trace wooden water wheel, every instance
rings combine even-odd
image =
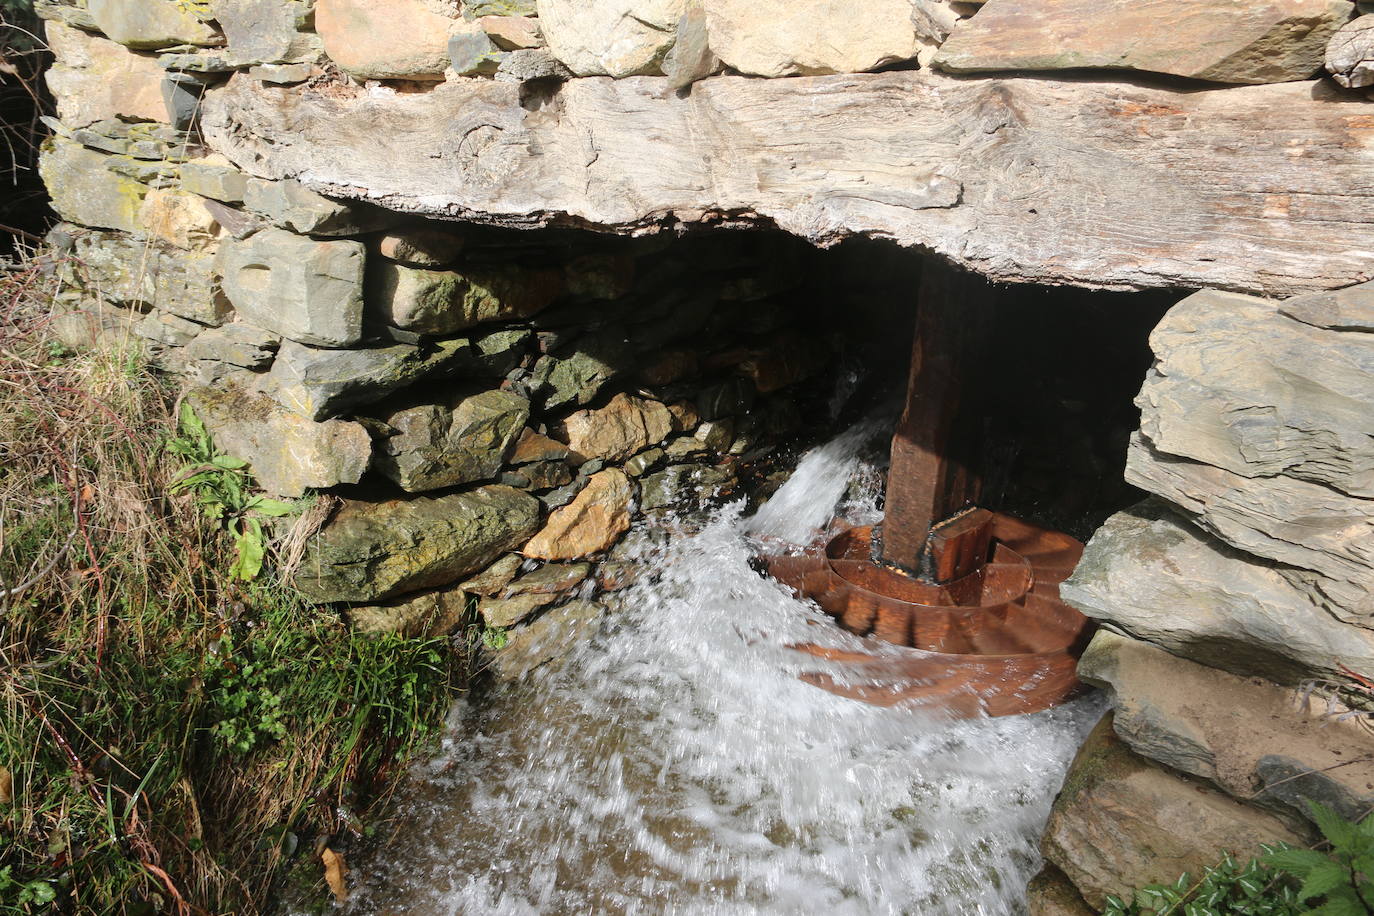
[[[992,394],[983,383],[977,360],[988,324],[987,305],[994,291],[979,278],[931,262],[923,278],[906,404],[893,439],[883,526],[847,528],[802,555],[762,557],[764,570],[798,594],[814,601],[843,628],[865,638],[862,649],[845,652],[808,644],[795,647],[829,661],[832,674],[808,674],[805,679],[830,691],[877,705],[916,704],[958,717],[996,716],[1040,711],[1071,698],[1082,690],[1075,665],[1092,632],[1092,622],[1059,598],[1059,584],[1074,570],[1084,546],[1068,535],[977,507],[982,484],[977,461],[983,406]]]

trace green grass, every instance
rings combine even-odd
[[[310,606],[281,584],[274,565],[277,547],[300,539],[311,512],[296,520],[271,505],[265,515],[249,489],[228,515],[205,511],[204,489],[186,485],[198,457],[177,446],[174,389],[118,347],[107,354],[69,352],[47,331],[47,280],[32,270],[0,274],[0,913],[254,913],[264,907],[274,883],[292,868],[328,900],[318,852],[326,845],[342,850],[397,767],[441,722],[465,662],[456,642],[352,635],[332,611]],[[260,522],[264,565],[245,576],[241,540],[250,516]],[[241,486],[251,483],[240,467],[228,468]]]

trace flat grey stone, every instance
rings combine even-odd
[[[285,406],[306,416],[322,419],[344,413],[355,407],[376,402],[404,387],[425,379],[471,373],[479,364],[480,356],[467,338],[419,346],[402,344],[341,349],[322,349],[284,341],[270,372],[263,382],[264,390]]]
[[[1341,622],[1275,568],[1210,536],[1176,514],[1161,500],[1153,499],[1112,517],[1092,536],[1074,573],[1061,587],[1062,599],[1117,631],[1153,643],[1181,657],[1242,676],[1260,676],[1290,686],[1312,677],[1340,676],[1341,664],[1358,671],[1374,670],[1374,630]]]
[[[273,224],[298,234],[330,237],[358,235],[381,228],[396,220],[396,216],[370,204],[336,201],[310,190],[295,180],[270,181],[256,178],[248,178],[243,199],[245,208]]]
[[[69,284],[94,294],[104,301],[131,308],[156,308],[203,325],[213,326],[221,323],[229,313],[228,302],[215,291],[213,256],[207,252],[183,250],[157,239],[140,240],[123,234],[83,230],[72,236],[74,260],[61,264],[60,273]]]
[[[87,10],[91,19],[100,30],[111,39],[132,48],[145,49],[158,49],[184,45],[197,45],[208,46],[222,44],[223,39],[217,30],[191,13],[185,5],[174,0],[87,0]]]
[[[357,343],[362,339],[363,289],[365,250],[361,242],[341,240],[319,241],[277,229],[266,229],[243,240],[227,240],[221,244],[216,262],[226,297],[246,321],[300,343],[328,347],[346,347]]]

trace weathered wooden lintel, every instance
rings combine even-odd
[[[627,234],[692,223],[768,223],[824,246],[854,235],[881,238],[934,252],[996,280],[1111,288],[1210,287],[1281,296],[1374,278],[1374,103],[1321,82],[1190,90],[1131,82],[1016,78],[959,78],[922,71],[767,80],[720,76],[695,84],[686,97],[671,93],[662,78],[578,79],[522,102],[516,85],[461,79],[418,93],[284,89],[238,76],[206,100],[206,131],[210,145],[250,172],[272,178],[294,177],[327,194],[371,200],[404,212],[517,226],[578,225]]]

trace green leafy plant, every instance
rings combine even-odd
[[[296,510],[293,504],[252,493],[252,480],[246,470],[247,463],[240,459],[217,453],[206,429],[189,405],[183,404],[179,417],[180,435],[168,440],[166,447],[169,452],[192,463],[170,487],[172,492],[191,492],[205,515],[225,528],[233,537],[236,559],[229,572],[231,578],[248,581],[257,577],[262,569],[267,547],[263,519],[290,515]]]
[[[1172,884],[1156,884],[1137,889],[1129,903],[1116,896],[1110,896],[1102,916],[1297,916],[1305,910],[1298,902],[1296,882],[1286,875],[1274,871],[1262,856],[1241,865],[1228,853],[1218,865],[1206,869],[1200,880],[1195,881],[1186,872]],[[1288,847],[1265,847],[1266,851],[1279,851]]]
[[[1267,865],[1302,881],[1296,897],[1305,904],[1317,903],[1305,912],[1311,916],[1366,916],[1374,911],[1374,851],[1374,815],[1367,816],[1357,824],[1347,821],[1330,808],[1310,799],[1308,803],[1314,820],[1330,847],[1328,851],[1291,848],[1274,850],[1263,857]]]
[[[495,627],[486,627],[482,630],[480,639],[482,646],[491,650],[501,650],[507,646],[509,639],[508,632],[505,628]]]
[[[1265,853],[1241,866],[1228,854],[1219,865],[1208,869],[1197,883],[1186,873],[1172,884],[1155,884],[1136,890],[1130,902],[1111,895],[1102,916],[1302,916],[1369,916],[1374,913],[1374,813],[1357,823],[1348,822],[1328,806],[1308,800],[1312,816],[1326,842],[1327,849],[1302,849],[1283,844],[1262,847]]]
[[[56,900],[57,892],[52,883],[45,879],[22,880],[14,878],[12,865],[0,868],[0,913],[22,913],[31,912],[33,907],[45,907]]]

